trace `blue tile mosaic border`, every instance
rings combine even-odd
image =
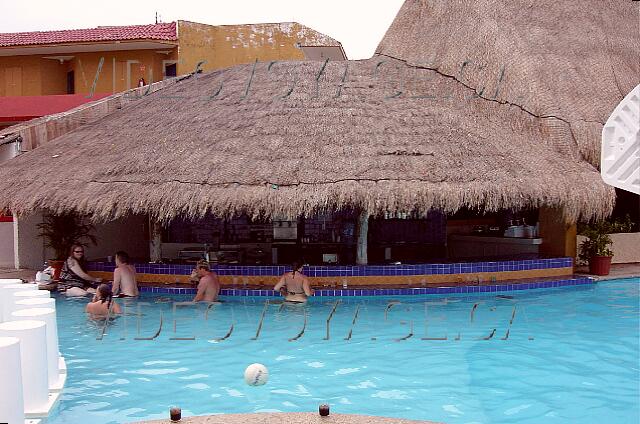
[[[332,296],[378,296],[401,295],[448,294],[457,294],[512,291],[551,288],[591,284],[595,284],[596,280],[589,277],[577,277],[557,280],[551,280],[526,283],[510,283],[506,282],[502,284],[474,286],[440,287],[416,288],[393,288],[361,289],[321,289],[315,290],[315,296],[325,297]],[[280,296],[273,290],[241,289],[223,288],[219,294],[223,296],[248,296],[271,297]],[[148,287],[141,287],[140,292],[164,294],[179,294],[192,295],[196,293],[196,288]]]
[[[517,271],[573,267],[573,258],[567,257],[558,258],[505,261],[473,262],[429,264],[403,265],[338,266],[314,266],[304,267],[303,272],[310,277],[345,277],[433,275]],[[292,269],[288,266],[256,266],[216,265],[211,268],[221,276],[279,276]],[[189,275],[193,269],[194,265],[162,264],[154,264],[143,263],[134,265],[138,273],[153,274]],[[103,262],[89,262],[88,270],[93,271],[114,272],[114,264]]]

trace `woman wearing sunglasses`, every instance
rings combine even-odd
[[[84,290],[91,288],[95,288],[101,283],[102,279],[90,276],[86,271],[86,262],[84,258],[84,249],[82,245],[75,244],[71,247],[69,256],[64,262],[60,278],[61,284],[65,289],[76,288]]]

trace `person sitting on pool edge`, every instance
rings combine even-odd
[[[301,303],[306,302],[308,296],[312,296],[314,292],[310,285],[309,279],[302,273],[303,266],[295,261],[292,265],[292,272],[285,273],[274,287],[274,291],[280,291],[285,298],[285,301]]]
[[[211,271],[209,263],[203,260],[199,260],[196,267],[196,272],[199,278],[199,282],[197,288],[197,293],[192,302],[206,301],[204,302],[212,302],[216,301],[220,290],[220,283],[217,274]]]
[[[95,288],[102,282],[102,278],[95,278],[89,275],[86,271],[86,262],[84,256],[84,247],[78,243],[71,246],[69,256],[65,261],[63,265],[60,277],[60,284],[67,289],[74,288],[83,290],[87,290],[89,288]]]
[[[118,304],[112,300],[113,295],[110,287],[106,284],[101,284],[98,288],[91,302],[86,307],[85,311],[95,317],[103,317],[108,315],[110,309],[112,314],[120,314],[121,310]]]
[[[113,295],[117,297],[134,297],[139,295],[139,293],[136,278],[136,271],[134,266],[129,264],[129,255],[123,251],[118,251],[115,255],[115,261],[116,267],[114,271],[113,290]]]

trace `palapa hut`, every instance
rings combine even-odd
[[[197,75],[137,100],[136,104],[81,127],[2,165],[0,172],[0,207],[22,215],[39,209],[55,212],[74,210],[105,221],[133,214],[147,214],[157,221],[167,221],[179,216],[229,216],[239,212],[265,217],[293,217],[346,208],[362,211],[360,218],[385,212],[441,210],[449,214],[463,208],[487,210],[534,208],[561,211],[548,220],[564,218],[567,222],[609,215],[614,203],[614,190],[603,183],[595,167],[600,131],[609,112],[638,81],[640,41],[637,30],[638,6],[626,1],[601,1],[584,8],[568,2],[407,0],[372,59],[346,62],[273,62],[238,66],[209,74]],[[46,170],[46,178],[35,178],[31,170]]]

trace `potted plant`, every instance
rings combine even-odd
[[[613,252],[610,248],[613,244],[610,234],[615,233],[632,231],[634,224],[628,214],[624,220],[618,218],[614,221],[596,221],[579,225],[578,229],[578,233],[586,238],[579,246],[579,258],[581,262],[589,264],[589,273],[595,275],[608,275],[610,271],[611,261],[613,256]]]
[[[47,262],[54,270],[53,280],[59,279],[61,269],[72,245],[77,244],[84,246],[89,242],[96,246],[97,239],[92,233],[94,230],[94,225],[85,223],[80,216],[73,212],[66,212],[58,215],[46,214],[43,219],[43,222],[37,225],[40,231],[39,236],[44,238],[46,246],[54,249],[54,259]]]
[[[613,256],[613,253],[610,248],[612,241],[609,235],[610,224],[604,221],[598,221],[581,226],[579,233],[587,238],[579,245],[579,258],[583,263],[588,261],[589,267],[589,273],[595,275],[608,275],[610,270],[611,261]]]

